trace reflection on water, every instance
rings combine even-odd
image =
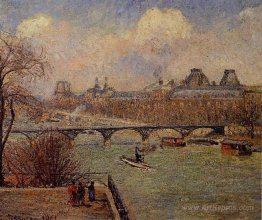
[[[156,170],[151,172],[146,172],[129,166],[121,162],[119,158],[122,154],[132,157],[134,153],[134,147],[141,143],[141,138],[137,133],[115,133],[112,138],[112,148],[104,150],[102,146],[103,140],[102,136],[98,134],[92,135],[81,135],[76,138],[77,149],[82,160],[83,170],[107,171],[111,173],[123,195],[125,200],[131,207],[138,219],[246,219],[260,219],[260,157],[260,153],[255,153],[250,157],[226,157],[221,155],[219,146],[190,146],[178,149],[164,148],[147,154],[145,158],[148,163],[153,166]],[[161,136],[154,135],[149,142],[156,145],[160,140]]]

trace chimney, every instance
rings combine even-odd
[[[175,82],[174,79],[171,79],[170,82],[171,87],[173,88],[175,86]]]
[[[71,92],[71,83],[67,82],[65,82],[66,92],[69,93]]]
[[[161,87],[164,83],[162,77],[160,77],[159,80],[159,84]]]
[[[105,77],[104,90],[107,90],[108,88],[108,77]]]
[[[65,93],[65,89],[66,91],[65,87],[65,83],[63,81],[59,81],[58,83],[57,81],[57,91],[56,89],[57,93]]]
[[[233,74],[231,75],[235,75],[235,70],[233,69],[225,69],[224,71],[224,75],[228,75],[226,76]]]
[[[192,74],[198,73],[202,73],[202,69],[196,68],[192,68],[191,71]]]
[[[93,88],[100,89],[100,87],[98,77],[96,77],[95,82],[95,87]]]

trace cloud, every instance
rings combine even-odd
[[[135,39],[136,43],[141,44],[145,43],[147,41],[151,40],[155,38],[162,40],[166,42],[171,42],[176,39],[180,39],[189,38],[192,29],[191,25],[183,15],[180,10],[170,9],[164,9],[162,10],[158,8],[153,8],[146,11],[145,13],[138,22],[136,27],[135,34]]]
[[[51,17],[44,14],[38,14],[34,16],[24,20],[18,25],[17,30],[16,32],[18,36],[25,37],[34,37],[42,34],[49,30],[51,27],[52,29],[53,20]]]
[[[49,80],[50,88],[41,88],[46,92],[51,93],[56,80],[70,80],[74,91],[81,92],[93,85],[95,78],[108,76],[110,84],[120,90],[132,90],[141,89],[144,85],[152,83],[154,69],[161,66],[164,79],[168,78],[183,79],[193,67],[201,68],[211,80],[220,81],[225,68],[235,68],[243,83],[261,82],[260,71],[262,67],[261,57],[262,37],[261,23],[262,7],[247,8],[236,16],[218,23],[207,31],[199,32],[178,9],[165,9],[153,8],[146,11],[132,28],[122,32],[113,33],[95,26],[91,28],[83,28],[72,24],[68,21],[58,20],[44,14],[38,14],[22,21],[17,28],[17,34],[31,38],[45,46],[55,71]]]
[[[257,6],[259,7],[250,7],[245,9],[239,13],[238,18],[239,20],[246,21],[251,19],[252,20],[260,20],[262,16],[261,14],[262,6]]]
[[[190,30],[187,35],[181,35],[186,37],[166,37],[160,27],[152,30],[154,36],[159,36],[156,38],[152,38],[145,43],[138,49],[142,56],[163,66],[165,70],[163,74],[165,78],[175,78],[179,80],[183,79],[189,72],[191,68],[195,67],[202,68],[210,80],[215,80],[219,82],[223,74],[224,69],[231,68],[236,69],[238,76],[242,82],[247,84],[261,82],[261,78],[260,71],[262,63],[260,58],[262,54],[262,33],[261,29],[262,17],[262,6],[254,8],[247,8],[235,17],[223,20],[222,22],[215,25],[207,31],[203,32],[199,32],[189,24],[186,30]],[[148,39],[153,35],[147,33]],[[161,21],[163,27],[166,23]],[[175,26],[172,26],[174,31]]]

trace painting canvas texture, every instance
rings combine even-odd
[[[93,219],[152,220],[194,220],[200,219],[221,220],[234,219],[261,220],[261,168],[262,134],[262,0],[38,0],[0,0],[0,219],[63,220]]]

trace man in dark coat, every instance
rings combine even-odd
[[[77,200],[79,205],[83,205],[84,204],[85,194],[85,189],[82,183],[80,182],[79,182],[77,190]]]
[[[94,181],[91,181],[90,185],[88,186],[89,200],[91,202],[95,201],[95,192]]]

